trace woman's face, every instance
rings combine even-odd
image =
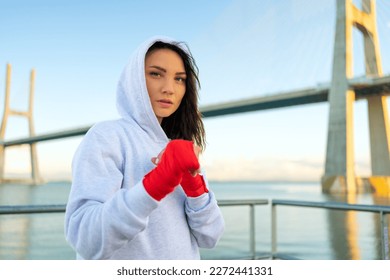
[[[181,58],[175,51],[168,49],[156,49],[147,54],[145,60],[145,73],[147,90],[148,92],[153,110],[160,124],[161,124],[163,118],[168,117],[177,110],[184,96],[186,89],[186,78],[187,78],[183,62]]]

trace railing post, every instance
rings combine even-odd
[[[271,221],[271,259],[274,259],[277,251],[277,227],[276,206],[272,201],[271,203],[272,205],[271,210],[272,214]]]
[[[250,204],[249,207],[250,205],[250,247],[252,259],[256,259],[256,249],[255,230],[255,209],[254,204]]]
[[[388,226],[386,214],[382,211],[380,211],[381,232],[381,239],[382,255],[382,259],[387,260],[389,259],[389,246],[388,237],[389,239],[388,232]]]

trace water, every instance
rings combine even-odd
[[[379,218],[378,214],[362,212],[329,210],[309,208],[278,206],[277,211],[277,218],[278,240],[277,249],[278,253],[288,254],[296,258],[307,259],[381,259]],[[75,254],[65,241],[63,227],[64,213],[52,213],[50,214],[8,215],[0,215],[0,259],[75,259]],[[329,201],[336,201],[360,204],[367,204],[390,205],[390,198],[376,197],[371,194],[363,194],[352,197],[324,195],[318,183],[289,183],[247,182],[231,183],[211,182],[211,187],[215,192],[217,199],[280,199],[314,201],[318,202]],[[249,234],[249,208],[245,206],[221,207],[226,223],[226,230],[217,247],[212,250],[201,249],[202,259],[233,259],[244,258],[250,255]],[[37,186],[27,186],[11,184],[0,185],[0,205],[62,204],[66,203],[70,187],[70,182],[53,182]],[[256,227],[256,250],[258,255],[268,255],[271,250],[271,211],[269,205],[260,205],[255,207]]]

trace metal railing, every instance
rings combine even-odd
[[[355,211],[378,213],[380,215],[381,231],[381,237],[382,259],[388,260],[389,258],[388,226],[386,215],[390,213],[390,206],[366,205],[357,204],[353,204],[334,202],[314,202],[304,201],[282,200],[272,200],[271,203],[272,208],[271,231],[272,231],[271,238],[271,253],[273,258],[293,259],[292,257],[285,255],[277,254],[277,227],[276,206],[285,206],[306,207],[327,209],[332,210]]]
[[[250,250],[250,259],[256,259],[256,242],[255,235],[256,237],[255,226],[256,228],[255,220],[255,205],[265,205],[269,204],[269,201],[265,199],[258,199],[256,200],[219,200],[217,204],[221,207],[240,206],[249,206],[249,212],[250,220],[249,218],[250,228],[249,234]],[[31,214],[54,213],[58,213],[65,212],[66,206],[65,204],[57,204],[53,205],[20,205],[4,206],[0,206],[0,215],[21,214]]]
[[[380,215],[381,231],[381,237],[382,259],[389,259],[388,225],[386,215],[390,213],[390,206],[367,205],[332,202],[312,202],[308,201],[280,200],[271,200],[271,251],[270,258],[287,259],[295,259],[294,257],[277,253],[277,221],[276,206],[282,206],[305,207],[318,208],[332,210],[359,211],[377,213]],[[221,207],[249,206],[249,217],[250,228],[249,232],[250,252],[250,259],[257,259],[256,244],[256,229],[255,206],[260,205],[268,205],[269,201],[265,199],[255,199],[253,200],[219,200],[217,204]],[[56,204],[54,205],[26,205],[0,206],[0,215],[21,214],[31,214],[54,213],[58,213],[65,212],[66,206],[65,204]]]
[[[0,215],[19,214],[30,214],[49,213],[58,213],[65,212],[66,206],[67,205],[62,204],[60,205],[26,205],[4,206],[0,206]]]
[[[249,213],[250,217],[249,221],[250,225],[249,235],[250,249],[250,257],[251,259],[255,259],[257,258],[256,251],[256,238],[255,240],[256,234],[255,229],[256,225],[255,220],[255,206],[258,205],[267,205],[269,204],[268,200],[264,199],[260,199],[256,200],[219,200],[217,204],[221,207],[240,206],[249,206]]]

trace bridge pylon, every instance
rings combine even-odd
[[[8,120],[10,116],[16,116],[23,117],[27,118],[29,127],[29,137],[35,136],[35,132],[33,118],[34,87],[35,85],[35,70],[33,69],[30,76],[29,101],[29,106],[27,111],[18,111],[10,109],[10,96],[11,74],[11,65],[7,63],[6,74],[5,97],[3,117],[0,130],[0,183],[13,182],[20,182],[34,184],[34,185],[39,184],[43,181],[40,176],[37,158],[36,143],[29,144],[30,148],[31,170],[31,179],[21,179],[17,178],[13,179],[5,179],[5,150],[6,146],[4,144],[5,134]]]
[[[369,124],[372,175],[368,178],[358,178],[355,173],[353,119],[353,110],[355,98],[355,93],[349,85],[349,81],[353,76],[353,42],[352,33],[354,26],[363,34],[364,42],[365,70],[367,78],[383,76],[376,23],[376,15],[375,0],[362,0],[362,10],[358,9],[351,0],[336,0],[337,7],[336,26],[333,60],[333,69],[331,87],[329,93],[329,118],[325,173],[322,178],[322,191],[329,193],[358,193],[369,189],[383,195],[390,195],[390,156],[389,123],[385,94],[367,97]]]

